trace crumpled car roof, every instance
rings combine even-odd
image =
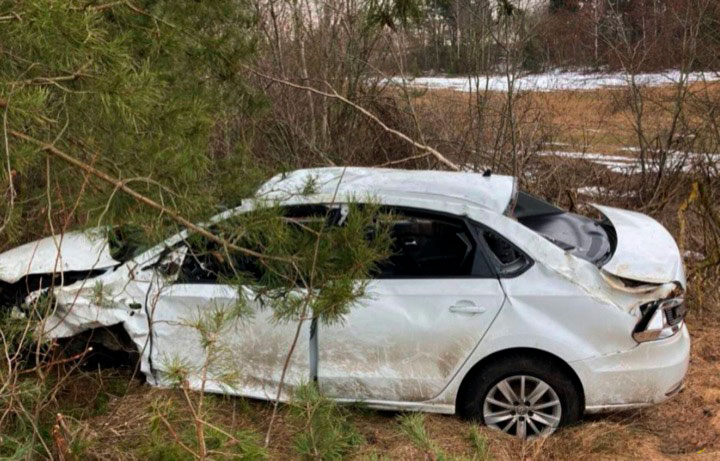
[[[285,200],[291,195],[296,195],[303,190],[308,194],[342,198],[392,195],[417,198],[424,197],[438,201],[451,200],[467,202],[493,212],[501,214],[506,211],[516,191],[516,180],[513,176],[495,175],[486,175],[470,172],[432,171],[357,167],[329,167],[297,170],[289,173],[276,175],[262,186],[256,193],[256,197],[272,200]]]

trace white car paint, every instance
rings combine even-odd
[[[611,259],[603,266],[603,270],[618,277],[657,284],[672,281],[678,281],[684,288],[686,284],[681,255],[673,237],[663,226],[649,216],[636,212],[594,204],[593,206],[610,220],[617,233],[617,247]]]
[[[83,233],[73,232],[49,237],[25,244],[0,254],[0,280],[9,283],[15,283],[27,275],[87,270],[91,268],[100,269],[116,266],[120,263],[111,257],[107,240],[103,229],[91,229]]]
[[[685,281],[677,248],[655,221],[609,208],[600,209],[620,228],[618,235],[632,235],[632,222],[638,222],[640,233],[664,236],[664,246],[641,250],[640,238],[622,255],[616,252],[611,261],[619,265],[648,254],[652,263],[657,252],[664,252],[673,270],[656,272],[655,284],[627,289],[591,263],[570,254],[504,213],[513,200],[515,179],[466,173],[380,170],[361,168],[304,170],[273,178],[240,208],[218,215],[214,221],[267,204],[344,203],[369,196],[381,204],[442,212],[476,221],[510,240],[536,263],[518,278],[487,279],[373,280],[368,285],[368,295],[348,316],[343,326],[320,327],[318,383],[324,392],[340,401],[363,401],[372,407],[454,413],[458,390],[468,373],[490,355],[515,348],[531,348],[555,355],[572,369],[581,382],[587,411],[641,406],[666,400],[687,372],[690,340],[685,327],[671,338],[639,344],[632,339],[632,332],[640,316],[639,305],[670,296]],[[174,245],[187,236],[187,230],[142,255],[94,279],[54,289],[59,308],[46,322],[44,332],[52,337],[69,337],[89,328],[122,324],[141,353],[141,369],[151,385],[169,386],[170,363],[175,355],[193,371],[190,386],[199,389],[205,356],[198,337],[187,325],[203,310],[233,303],[238,293],[230,287],[215,285],[180,286],[152,269],[163,249]],[[205,390],[261,398],[274,398],[284,355],[297,325],[276,325],[258,305],[256,317],[232,326],[221,339],[232,353],[209,370]],[[281,400],[287,400],[293,387],[309,379],[309,321],[303,327]],[[240,367],[244,374],[240,385],[229,389],[218,379],[229,365]],[[645,271],[637,260],[630,270]],[[253,298],[249,288],[242,295]]]
[[[320,332],[318,382],[323,393],[331,397],[367,400],[399,400],[413,402],[428,400],[437,396],[467,360],[499,312],[505,297],[498,279],[404,279],[372,280],[367,288],[367,297],[347,315],[343,324],[323,326]]]
[[[370,197],[404,197],[408,203],[427,200],[443,203],[453,202],[474,204],[496,213],[505,212],[513,196],[516,186],[516,181],[514,177],[497,175],[485,176],[476,173],[437,171],[424,171],[419,175],[417,171],[377,168],[352,168],[334,167],[297,170],[289,174],[281,174],[272,178],[258,190],[257,197],[266,200],[279,200],[285,202],[298,200],[298,195],[313,196],[315,201],[318,197],[327,197],[326,203],[336,202],[339,197],[343,201],[353,198],[360,200]]]

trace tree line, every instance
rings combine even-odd
[[[694,69],[715,69],[720,36],[720,4],[703,0],[429,0],[418,3],[416,21],[405,30],[406,54],[409,70],[416,74],[439,73],[462,74],[494,71],[503,63],[503,47],[509,44],[519,49],[525,70],[534,72],[557,68],[606,69],[615,70],[623,68],[623,60],[617,53],[628,52],[633,53],[633,64],[638,70],[654,71],[685,66],[682,47],[677,44],[686,37],[688,29],[697,29],[701,41],[699,52],[690,65]],[[511,36],[506,36],[508,21],[513,25]]]

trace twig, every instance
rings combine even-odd
[[[416,160],[427,157],[432,155],[431,153],[427,152],[425,153],[407,157],[401,159],[389,161],[375,166],[377,167],[383,167],[398,164]]]
[[[190,448],[180,440],[180,438],[177,433],[163,415],[158,414],[158,418],[161,420],[168,430],[175,441],[178,445],[189,453],[195,458],[199,457],[197,453],[196,453]]]
[[[72,459],[72,455],[67,440],[67,428],[61,413],[56,414],[56,423],[53,427],[52,433],[56,448],[58,459],[61,461]]]
[[[15,187],[13,180],[13,173],[11,162],[8,134],[7,115],[7,104],[1,106],[3,109],[3,138],[6,157],[6,162],[8,178],[8,208],[6,217],[0,227],[0,234],[8,224],[12,215],[15,203],[15,198],[16,194]],[[3,102],[1,99],[0,103]]]
[[[294,88],[314,93],[324,97],[338,100],[352,107],[377,124],[385,131],[401,139],[415,147],[432,155],[441,163],[453,170],[460,171],[460,167],[435,149],[425,144],[416,141],[405,134],[395,129],[389,127],[376,116],[363,107],[339,94],[329,83],[325,82],[332,92],[323,91],[309,86],[297,84],[284,79],[279,78],[265,74],[251,67],[241,64],[241,66],[262,78],[284,85]]]
[[[48,368],[65,363],[72,362],[83,358],[87,353],[93,351],[91,346],[82,352],[67,358],[51,362],[43,365],[39,365],[35,367],[25,370],[20,371],[18,374],[24,374],[33,372],[41,368]]]

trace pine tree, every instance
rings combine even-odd
[[[45,217],[51,216],[54,230],[89,224],[139,223],[146,232],[158,234],[169,222],[158,218],[158,211],[138,206],[134,199],[115,191],[113,185],[87,179],[85,173],[70,165],[46,157],[36,144],[18,139],[17,132],[49,144],[79,160],[122,181],[140,193],[181,211],[192,220],[216,213],[218,204],[237,201],[257,183],[244,166],[247,144],[243,129],[226,127],[234,120],[252,118],[262,106],[262,100],[249,88],[238,67],[253,54],[252,17],[245,2],[233,0],[206,2],[180,2],[168,0],[147,0],[128,2],[58,1],[54,0],[0,1],[0,103],[2,107],[3,165],[0,186],[8,199],[0,202],[3,230],[0,234],[0,250],[33,234],[49,232]]]

